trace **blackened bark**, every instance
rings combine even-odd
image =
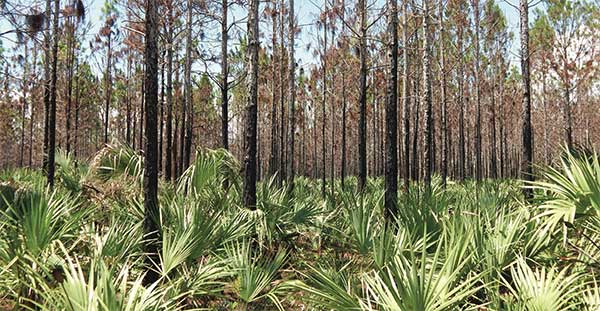
[[[398,63],[398,15],[397,0],[388,0],[388,35],[390,36],[388,44],[388,60],[390,65],[388,75],[385,113],[386,123],[386,132],[385,147],[386,151],[385,166],[385,202],[386,220],[391,221],[393,220],[397,212],[398,164],[397,137],[397,97]]]
[[[499,128],[500,134],[499,132],[500,138],[500,178],[506,178],[506,169],[505,158],[506,154],[505,150],[506,146],[505,147],[506,137],[504,128],[505,118],[506,120],[504,104],[505,103],[504,98],[504,86],[506,75],[505,63],[503,62],[501,66],[500,92],[500,98],[499,96],[500,104],[500,109]]]
[[[31,169],[33,166],[33,154],[34,146],[33,139],[34,141],[33,134],[33,127],[35,119],[35,104],[37,99],[35,95],[37,92],[32,93],[32,99],[30,102],[30,107],[31,111],[29,127],[29,146],[28,165]],[[33,52],[33,59],[37,60],[37,54],[38,46],[36,41],[34,41]],[[33,61],[33,75],[37,77],[37,61]],[[37,89],[36,80],[35,78],[31,89]]]
[[[295,117],[295,109],[296,87],[295,71],[294,44],[295,31],[294,0],[289,0],[288,35],[288,58],[289,70],[288,72],[289,76],[288,80],[289,86],[288,113],[288,147],[287,172],[286,174],[288,191],[292,194],[294,187],[295,170],[294,165]]]
[[[527,0],[520,0],[520,29],[521,57],[522,89],[523,94],[522,103],[522,142],[523,146],[521,164],[521,178],[528,181],[533,181],[533,172],[532,168],[533,156],[533,137],[531,120],[530,75],[529,46],[528,4]],[[532,189],[524,187],[523,189],[526,199],[530,199],[533,195]]]
[[[572,121],[572,116],[570,98],[570,85],[567,60],[566,54],[567,56],[566,46],[565,50],[562,54],[566,56],[563,59],[564,64],[563,65],[564,70],[563,77],[563,94],[564,98],[563,109],[564,119],[565,117],[564,126],[564,130],[565,140],[567,144],[568,149],[571,150],[573,149]]]
[[[77,159],[78,155],[78,151],[80,147],[78,143],[79,135],[79,125],[80,103],[81,87],[80,83],[81,83],[79,68],[79,62],[77,57],[75,63],[76,84],[75,99],[75,112],[74,127],[75,127],[74,131],[73,144],[74,142],[73,155],[74,159]]]
[[[51,34],[50,21],[52,20],[51,15],[51,0],[46,0],[45,25],[46,30],[44,36],[44,92],[43,98],[44,104],[44,126],[43,149],[43,154],[42,165],[43,169],[46,173],[48,172],[49,152],[49,126],[50,104],[51,61],[52,57],[51,52]],[[8,76],[8,71],[5,75]]]
[[[440,73],[441,92],[440,96],[441,104],[441,115],[442,119],[441,130],[442,147],[441,158],[441,170],[442,184],[445,189],[446,185],[446,181],[448,174],[448,155],[449,139],[447,123],[447,110],[446,87],[446,72],[444,36],[445,31],[443,18],[444,14],[443,1],[439,0],[439,9],[440,39],[440,45],[439,54],[441,66]]]
[[[143,147],[143,134],[144,126],[143,128],[145,116],[144,112],[145,102],[145,96],[142,96],[141,99],[140,110],[141,108],[140,116],[140,120],[139,133],[138,131],[139,137],[138,141],[139,147],[141,151]],[[145,84],[141,82],[141,94],[145,94]],[[142,71],[145,75],[145,68],[143,68]]]
[[[26,40],[24,46],[23,76],[22,85],[22,90],[23,98],[22,96],[21,127],[20,147],[19,160],[19,166],[23,168],[24,158],[25,135],[26,123],[26,116],[27,100],[27,96],[29,80],[28,74],[29,74],[28,67],[29,69],[28,62],[28,45]],[[29,121],[32,122],[33,120]]]
[[[65,131],[66,137],[66,151],[69,155],[71,151],[71,121],[72,99],[72,88],[73,72],[75,53],[75,24],[71,17],[67,17],[70,25],[70,30],[71,30],[67,39],[68,40],[67,47],[67,92],[66,97],[67,99],[65,115],[66,121],[66,127]]]
[[[182,172],[186,170],[189,164],[191,154],[192,132],[192,113],[193,109],[192,94],[191,69],[192,65],[192,0],[187,0],[187,5],[186,40],[186,56],[184,72],[185,77],[183,114],[184,114],[186,121],[185,126],[182,126],[182,131],[184,138],[182,146]]]
[[[279,133],[280,151],[278,172],[279,176],[279,185],[282,185],[284,180],[286,180],[286,160],[287,156],[286,152],[285,137],[286,132],[285,125],[285,110],[284,103],[285,99],[284,80],[284,57],[285,53],[284,36],[284,18],[286,10],[284,8],[284,0],[280,0],[280,5],[279,16],[280,20],[279,25],[280,25],[279,30],[280,43],[279,50],[279,90],[280,110],[281,114],[280,119],[280,129]]]
[[[345,188],[345,180],[347,167],[346,166],[346,149],[347,142],[346,119],[347,117],[346,112],[347,108],[346,81],[346,74],[345,72],[346,68],[343,68],[342,71],[342,130],[342,139],[341,162],[341,186],[343,191]]]
[[[415,181],[419,181],[420,177],[419,167],[420,165],[420,160],[418,147],[419,143],[418,144],[420,121],[420,114],[421,112],[420,107],[419,90],[420,80],[419,69],[420,63],[417,62],[418,58],[418,52],[420,48],[419,39],[419,30],[418,18],[414,18],[414,29],[412,41],[413,45],[413,58],[415,61],[414,77],[412,82],[413,92],[412,98],[414,103],[413,103],[415,119],[413,130],[414,130],[412,144],[412,163],[411,180]],[[411,7],[415,15],[419,11],[414,0],[411,0]]]
[[[166,103],[167,107],[166,120],[166,145],[165,150],[166,154],[165,161],[164,176],[167,181],[171,180],[174,177],[172,164],[173,160],[172,156],[173,150],[172,151],[173,145],[173,45],[173,16],[172,9],[169,8],[167,23],[167,32],[166,41],[167,48],[166,93]]]
[[[459,115],[459,178],[462,182],[465,179],[466,175],[465,157],[466,153],[465,138],[465,123],[464,118],[465,112],[464,95],[463,91],[464,71],[463,45],[463,27],[459,24],[458,31],[457,46],[459,53],[458,80],[458,92],[457,96],[460,110]]]
[[[271,145],[269,165],[269,174],[273,176],[278,173],[279,158],[278,160],[279,152],[278,148],[277,123],[277,102],[276,93],[277,83],[275,66],[276,60],[277,34],[278,21],[277,14],[272,13],[272,44],[271,67],[271,80],[272,84],[271,91],[271,129],[270,133]],[[277,2],[273,0],[273,12],[277,12]]]
[[[259,10],[259,0],[249,0],[248,18],[247,27],[248,39],[247,56],[247,70],[246,85],[248,93],[246,108],[246,119],[244,133],[245,137],[244,144],[244,176],[243,197],[245,207],[255,211],[256,207],[257,149],[257,117],[258,83],[258,60],[259,38],[258,28]]]
[[[367,171],[367,152],[366,131],[367,133],[366,118],[367,86],[366,84],[367,72],[366,56],[367,50],[367,40],[366,35],[367,31],[366,0],[358,0],[358,6],[360,17],[360,29],[359,48],[360,60],[359,83],[359,127],[358,131],[359,141],[359,158],[358,189],[359,192],[364,191],[366,185]]]
[[[222,0],[222,8],[221,31],[221,86],[221,131],[222,147],[227,150],[229,149],[229,138],[228,123],[229,119],[228,112],[228,90],[229,86],[228,83],[228,51],[227,47],[228,41],[228,21],[227,17],[228,11],[228,0]]]
[[[330,147],[330,180],[331,188],[330,190],[332,195],[334,194],[335,186],[335,172],[334,168],[335,164],[335,135],[336,101],[336,96],[330,96],[330,107],[329,111],[331,123]],[[336,72],[334,71],[332,75],[331,84],[331,89],[335,91],[335,82]],[[331,41],[335,43],[335,30],[331,28],[332,37]],[[335,65],[331,67],[333,67],[335,71]]]
[[[158,1],[146,0],[146,6],[145,29],[145,65],[146,69],[144,82],[145,86],[145,101],[146,105],[145,114],[145,137],[144,164],[145,168],[144,175],[144,230],[148,240],[145,251],[148,254],[145,261],[148,269],[143,281],[145,285],[149,285],[157,280],[159,276],[154,265],[159,262],[158,258],[159,248],[159,227],[158,223],[159,211],[157,192],[158,182],[158,178],[157,125],[158,85],[158,59],[157,36],[157,23],[158,17],[157,9]]]
[[[165,57],[166,51],[163,49],[160,56],[161,60],[160,87],[161,88],[160,92],[159,109],[160,109],[158,123],[158,157],[157,155],[158,163],[158,167],[159,177],[162,172],[163,175],[163,141],[164,119],[165,97]],[[129,97],[126,99],[128,108],[128,124],[130,117],[129,113],[130,107],[130,102]],[[128,60],[128,66],[130,66],[130,60]],[[127,126],[129,132],[129,123]]]
[[[548,141],[547,112],[546,91],[547,93],[546,84],[546,71],[542,71],[542,92],[541,97],[543,113],[543,124],[544,130],[543,134],[544,138],[544,165],[548,165],[550,161],[549,156]],[[542,68],[545,70],[548,68]]]
[[[181,175],[185,169],[184,164],[184,156],[186,140],[185,139],[185,131],[187,124],[186,116],[187,114],[187,108],[186,104],[185,95],[181,103],[181,124],[179,128],[179,157],[175,159],[177,159],[177,177],[181,176]],[[184,90],[185,88],[185,80],[184,82]],[[184,81],[185,79],[185,72],[184,74]]]
[[[105,121],[104,128],[104,144],[108,144],[108,138],[109,120],[110,114],[109,114],[111,99],[112,88],[111,75],[111,48],[112,30],[109,31],[107,38],[107,60],[105,78],[105,118],[104,123]]]
[[[404,44],[403,51],[403,116],[404,138],[404,190],[407,194],[409,192],[410,178],[410,120],[409,122],[410,114],[410,107],[409,62],[408,43],[409,39],[408,30],[408,0],[403,0],[403,46]]]
[[[60,0],[54,0],[53,34],[52,60],[51,69],[50,94],[50,109],[48,119],[48,159],[47,182],[51,189],[54,185],[55,159],[56,139],[56,101],[57,93],[56,95],[57,71],[58,51],[59,39],[58,32],[59,22]]]
[[[326,121],[325,110],[327,94],[327,59],[326,55],[327,51],[327,18],[329,17],[325,16],[324,25],[323,24],[324,43],[322,55],[323,76],[322,77],[323,81],[322,90],[322,106],[321,104],[322,111],[321,115],[322,119],[322,136],[321,134],[322,141],[321,147],[322,151],[321,168],[321,178],[322,176],[321,192],[322,196],[325,196],[326,190],[326,157],[325,134],[325,129]],[[325,11],[328,10],[326,1]]]
[[[179,165],[178,157],[179,143],[179,117],[175,111],[174,119],[175,117],[174,124],[173,134],[172,155],[172,162],[173,167],[172,180],[176,181],[179,175],[179,168],[178,163]],[[177,102],[177,98],[175,101]]]
[[[494,79],[497,79],[497,75],[494,75],[494,78],[491,82],[492,83],[491,100],[491,123],[490,125],[491,129],[490,133],[491,139],[491,169],[490,176],[492,179],[496,179],[498,174],[497,154],[496,123],[496,82]]]
[[[129,54],[127,57],[127,70],[126,74],[127,78],[126,85],[126,100],[125,98],[126,104],[126,142],[130,147],[132,144],[131,137],[131,123],[132,119],[131,110],[131,96],[130,91],[131,67],[131,57]],[[164,74],[164,64],[163,66],[163,76]]]
[[[434,159],[433,148],[433,120],[432,97],[431,82],[430,75],[431,71],[430,58],[431,49],[429,29],[429,0],[424,0],[423,3],[423,102],[425,106],[425,147],[424,154],[425,176],[425,185],[428,189],[431,185],[431,177]]]
[[[475,23],[475,36],[474,40],[475,50],[475,56],[474,63],[475,61],[474,80],[475,87],[476,115],[476,139],[475,143],[476,165],[476,180],[481,180],[482,176],[482,148],[481,125],[481,114],[480,91],[480,79],[479,75],[480,67],[480,46],[479,42],[480,24],[479,4],[479,0],[473,0],[474,15]]]

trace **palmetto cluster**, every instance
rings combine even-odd
[[[57,156],[57,186],[51,191],[45,187],[43,173],[25,169],[2,172],[0,188],[0,292],[3,303],[16,309],[69,310],[187,310],[191,309],[286,310],[449,310],[476,309],[499,310],[599,310],[600,298],[597,275],[600,269],[600,167],[597,154],[575,155],[567,152],[556,166],[540,169],[539,181],[526,185],[534,190],[536,201],[524,204],[517,181],[500,181],[449,183],[445,190],[435,177],[429,191],[412,184],[409,194],[400,194],[398,219],[386,219],[383,210],[383,180],[369,179],[365,194],[357,194],[355,180],[348,183],[345,191],[337,184],[322,198],[318,181],[297,177],[293,195],[277,187],[275,178],[259,183],[256,210],[243,208],[238,161],[224,150],[199,150],[191,166],[176,183],[160,182],[160,253],[151,268],[145,264],[142,197],[143,157],[127,147],[111,146],[101,151],[89,164],[77,163],[62,153]],[[141,285],[148,268],[157,271],[160,279],[148,286]]]

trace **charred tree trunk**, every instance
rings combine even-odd
[[[127,68],[126,75],[127,79],[126,84],[126,135],[126,141],[127,145],[131,146],[132,144],[131,137],[132,139],[131,126],[132,117],[131,112],[131,97],[130,90],[131,68],[131,57],[129,54],[127,57]],[[164,64],[162,72],[164,78]]]
[[[104,144],[108,144],[108,136],[109,122],[110,112],[109,114],[112,93],[111,70],[111,52],[112,45],[111,47],[112,41],[111,43],[112,35],[112,30],[109,30],[107,37],[107,60],[105,76],[105,118],[104,123],[105,121],[104,128]]]
[[[409,67],[409,61],[408,44],[409,40],[408,27],[408,0],[403,0],[403,46],[403,85],[402,83],[403,91],[403,117],[404,139],[403,138],[404,148],[404,189],[405,193],[409,193],[410,177],[410,100]]]
[[[247,70],[248,74],[246,79],[248,95],[246,106],[246,122],[244,132],[245,137],[244,146],[245,155],[244,156],[244,176],[243,197],[245,207],[254,210],[256,209],[257,147],[257,111],[258,89],[258,61],[259,39],[258,18],[259,20],[259,0],[249,0],[249,7],[247,29],[248,33],[247,64]]]
[[[227,150],[229,150],[229,122],[228,103],[228,91],[229,87],[228,82],[228,20],[227,16],[228,14],[228,0],[222,0],[221,33],[221,86],[221,131],[222,147]]]
[[[192,13],[193,5],[192,0],[188,0],[187,3],[186,38],[186,52],[185,71],[184,106],[183,111],[186,121],[186,125],[182,127],[182,131],[185,131],[182,147],[182,172],[186,170],[190,162],[192,138],[192,114],[193,110],[192,93],[192,83],[191,78],[192,56]]]
[[[341,179],[341,186],[343,191],[345,188],[345,178],[347,173],[346,170],[347,170],[346,163],[347,141],[346,120],[347,117],[346,112],[347,108],[346,81],[346,73],[344,67],[342,70],[342,130],[342,139],[341,162],[341,173],[340,171]]]
[[[158,263],[159,243],[159,227],[158,222],[159,212],[158,199],[157,195],[158,191],[158,172],[157,131],[158,71],[157,24],[158,17],[156,1],[146,0],[146,6],[145,29],[145,65],[146,69],[144,82],[145,86],[145,101],[146,105],[145,114],[145,147],[144,152],[145,156],[144,163],[145,168],[144,173],[144,227],[148,240],[145,251],[148,254],[145,261],[148,269],[143,281],[146,286],[158,280],[159,276],[155,267],[152,267]]]
[[[166,155],[164,172],[165,180],[169,181],[174,178],[172,163],[173,135],[173,45],[173,18],[172,9],[169,9],[168,15],[166,35],[167,58],[166,63],[167,67],[166,76],[167,74],[166,83],[166,103],[167,107],[166,120],[166,148],[165,146]]]
[[[367,75],[366,52],[367,54],[367,40],[366,36],[367,30],[366,0],[359,0],[358,3],[360,26],[359,50],[360,58],[359,87],[359,127],[358,131],[359,141],[359,158],[358,189],[359,192],[363,192],[366,186],[367,172],[367,149],[366,134],[367,130],[366,117],[367,87],[366,83]]]
[[[533,162],[533,137],[531,120],[530,75],[529,46],[528,0],[520,0],[520,30],[521,56],[522,90],[523,94],[522,105],[522,142],[523,146],[521,164],[521,175],[523,180],[529,181],[533,181],[533,172],[532,168]],[[531,199],[533,195],[531,188],[523,188],[526,199]]]
[[[68,37],[67,52],[67,92],[66,97],[67,101],[65,114],[66,122],[66,151],[69,155],[71,151],[71,122],[72,100],[73,73],[74,69],[75,57],[75,23],[72,19],[72,17],[68,17],[67,20],[70,28],[70,32]]]
[[[331,132],[330,139],[331,137],[330,154],[330,176],[331,192],[333,196],[335,188],[335,168],[334,170],[335,162],[335,131],[336,127],[335,124],[336,112],[335,108],[336,104],[336,97],[333,93],[330,100],[330,110],[329,112],[330,116]],[[332,75],[331,84],[331,89],[335,91],[335,79],[336,75],[335,66],[335,62],[332,66],[333,71]],[[335,32],[332,27],[332,42],[335,42]]]
[[[464,72],[463,43],[463,27],[459,25],[458,28],[458,38],[457,43],[459,56],[458,75],[457,80],[458,78],[458,101],[460,111],[459,112],[459,158],[459,180],[464,181],[466,174],[465,155],[466,157],[465,134],[465,113],[464,92],[463,88],[464,84]]]
[[[27,96],[29,80],[28,51],[27,39],[24,43],[23,77],[22,84],[22,94],[21,129],[20,145],[19,162],[19,167],[23,167],[24,159],[25,134],[26,124],[26,116],[27,100]],[[33,120],[29,121],[32,122]]]
[[[547,72],[543,71],[542,78],[542,92],[541,97],[543,113],[543,119],[544,133],[543,131],[544,139],[544,165],[548,165],[550,161],[549,156],[549,149],[547,119],[547,112],[546,91],[547,91],[546,86],[546,73]]]
[[[79,68],[79,62],[76,58],[75,64],[76,82],[75,105],[74,110],[75,108],[75,114],[74,127],[75,125],[73,141],[74,145],[73,151],[74,151],[73,157],[77,160],[80,147],[78,143],[79,139],[79,126],[80,104],[81,82]]]
[[[284,5],[284,1],[280,0],[279,19],[280,17],[279,30],[280,43],[279,50],[279,89],[280,111],[281,112],[280,119],[280,133],[279,131],[280,152],[278,172],[279,176],[279,185],[282,185],[284,180],[286,180],[286,160],[287,156],[285,142],[285,136],[286,132],[285,125],[285,110],[284,103],[285,105],[284,94],[285,94],[284,87],[284,57],[285,53],[284,36],[284,18],[285,14]]]
[[[272,27],[272,43],[271,68],[272,85],[271,90],[271,131],[270,130],[271,145],[269,165],[269,175],[274,176],[278,173],[279,158],[278,160],[279,153],[278,146],[277,125],[277,107],[276,88],[278,87],[276,81],[276,69],[275,64],[276,60],[277,34],[278,21],[277,14],[273,13],[277,11],[277,2],[273,1]]]
[[[324,197],[326,192],[326,156],[325,135],[325,131],[326,119],[325,110],[327,94],[327,33],[327,21],[328,23],[327,16],[325,18],[323,27],[324,41],[322,56],[323,75],[322,77],[323,81],[322,90],[322,106],[321,104],[322,112],[322,138],[322,143],[321,176],[322,177],[321,192],[322,196]],[[325,11],[328,10],[326,2]]]
[[[564,64],[563,65],[564,70],[563,77],[563,95],[564,99],[563,108],[563,112],[565,120],[564,127],[564,131],[565,139],[568,149],[571,150],[573,149],[572,121],[571,100],[569,75],[568,70],[567,57],[568,53],[565,46],[563,53],[564,56],[563,59]]]
[[[397,213],[398,163],[397,138],[397,101],[398,67],[398,15],[397,0],[388,0],[388,35],[390,35],[388,46],[389,71],[387,75],[388,79],[387,84],[385,115],[386,123],[386,132],[385,147],[386,151],[385,166],[385,200],[384,200],[386,215],[386,220],[392,221]]]
[[[35,95],[37,92],[32,93],[33,98],[30,102],[30,107],[31,111],[29,127],[29,146],[28,165],[31,169],[33,166],[33,156],[34,142],[33,127],[35,119],[35,103],[38,101]],[[33,54],[33,58],[35,61],[33,63],[33,76],[37,76],[37,52],[38,48],[36,41],[34,41]],[[37,79],[34,79],[33,86],[32,84],[32,89],[37,89],[37,82],[36,84]]]
[[[49,126],[50,104],[51,64],[52,60],[50,20],[52,20],[51,15],[51,0],[46,0],[45,25],[46,30],[44,36],[44,93],[43,97],[44,105],[44,126],[43,149],[43,153],[42,166],[44,171],[48,174],[49,164]],[[8,76],[7,72],[6,76]]]
[[[296,96],[295,77],[294,39],[295,35],[295,25],[294,0],[289,0],[288,35],[288,52],[289,76],[288,80],[289,86],[288,111],[288,148],[287,171],[287,185],[289,193],[293,193],[295,172],[294,164],[295,118],[295,100]]]
[[[440,29],[439,54],[441,66],[440,71],[441,76],[440,79],[441,86],[440,88],[441,92],[440,96],[441,104],[441,115],[442,119],[441,130],[442,149],[441,156],[441,170],[442,184],[445,189],[446,185],[446,181],[448,174],[448,157],[449,139],[447,123],[447,117],[446,72],[445,51],[444,36],[445,32],[444,23],[444,12],[443,1],[439,0],[439,21]]]
[[[491,82],[492,83],[491,100],[491,122],[490,126],[491,130],[490,136],[491,136],[491,169],[490,167],[491,172],[490,176],[492,179],[496,179],[498,175],[497,153],[496,126],[496,83],[495,79],[497,79],[497,75],[495,74]]]
[[[476,111],[476,139],[475,143],[476,165],[476,180],[482,180],[482,156],[481,117],[480,88],[480,45],[479,41],[480,27],[479,0],[473,0],[475,27],[475,39],[474,37],[475,53],[474,59],[475,65],[474,76]]]
[[[430,58],[431,49],[429,29],[429,0],[424,0],[423,3],[423,103],[425,106],[425,148],[424,152],[425,178],[425,184],[428,189],[431,187],[431,177],[434,159],[433,146],[433,118],[432,99],[431,80],[430,75],[431,71]]]
[[[165,97],[165,56],[166,52],[163,48],[160,57],[162,60],[161,64],[160,91],[159,110],[160,108],[158,123],[158,157],[157,155],[158,163],[158,167],[159,177],[162,172],[164,175],[163,168],[163,143],[164,119]],[[127,91],[127,119],[128,117],[127,126],[127,132],[129,132],[130,106],[129,91]],[[128,58],[128,72],[129,70],[130,62]]]
[[[140,120],[139,133],[138,131],[139,136],[138,141],[140,151],[141,150],[142,150],[144,144],[143,141],[143,133],[144,127],[143,127],[145,116],[144,112],[145,104],[145,96],[142,96],[141,98],[140,111],[141,109],[140,116]],[[145,84],[141,82],[141,94],[145,94]],[[145,74],[145,68],[143,68],[141,73]]]
[[[47,181],[50,188],[53,188],[54,184],[56,137],[56,101],[57,93],[56,89],[57,79],[57,69],[58,55],[59,35],[58,37],[59,27],[60,0],[54,0],[53,34],[52,61],[51,70],[50,93],[50,103],[49,107],[50,109],[48,119],[48,162]]]

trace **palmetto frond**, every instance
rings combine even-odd
[[[582,284],[578,282],[578,275],[570,272],[568,267],[561,270],[555,268],[537,267],[532,269],[528,264],[524,258],[520,257],[510,269],[512,280],[511,282],[503,277],[503,282],[506,287],[510,289],[514,299],[518,302],[518,306],[523,310],[539,311],[564,310],[569,310],[576,307],[580,303],[578,300]]]
[[[544,191],[544,201],[540,206],[541,212],[538,217],[544,221],[544,229],[550,233],[559,225],[563,223],[572,224],[600,217],[600,163],[597,154],[578,157],[566,150],[564,155],[561,159],[559,168],[549,167],[542,169],[542,176],[545,180],[533,182],[530,187]]]

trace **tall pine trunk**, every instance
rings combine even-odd
[[[105,118],[104,123],[105,121],[104,128],[104,144],[108,144],[108,138],[109,120],[110,114],[109,112],[110,108],[112,88],[111,75],[111,60],[112,48],[111,44],[112,34],[112,30],[109,29],[109,32],[107,38],[107,61],[105,75]]]
[[[69,21],[70,26],[70,30],[71,30],[67,39],[67,80],[66,109],[65,113],[66,125],[65,131],[66,137],[66,151],[68,155],[71,151],[71,121],[72,99],[72,88],[73,70],[75,54],[75,23],[71,20],[72,18],[70,17],[66,19]]]
[[[441,87],[440,85],[441,117],[441,138],[442,142],[441,163],[441,174],[443,187],[446,187],[446,181],[448,174],[448,157],[449,139],[447,123],[447,114],[446,73],[445,50],[445,42],[444,12],[443,1],[439,0],[439,23],[440,27],[439,54],[441,66],[440,71],[440,79]]]
[[[282,185],[284,180],[286,180],[286,159],[287,155],[286,153],[285,136],[286,132],[285,125],[285,113],[284,100],[285,96],[284,85],[284,57],[285,53],[284,36],[284,18],[285,14],[284,5],[284,0],[280,0],[279,20],[279,35],[280,39],[279,54],[279,100],[281,116],[280,117],[280,132],[279,132],[280,152],[278,172],[279,176],[279,184]]]
[[[246,107],[246,119],[244,131],[245,140],[244,141],[244,175],[243,198],[245,207],[255,211],[256,207],[257,149],[257,112],[258,90],[258,61],[259,39],[258,18],[259,20],[259,0],[249,0],[248,19],[247,25],[248,41],[247,53],[246,57],[247,63],[247,69],[246,86],[248,93]]]
[[[462,25],[458,25],[458,30],[457,47],[459,55],[459,59],[457,81],[458,86],[457,95],[459,107],[459,152],[458,150],[459,158],[459,178],[462,182],[466,177],[466,166],[465,162],[466,158],[465,133],[465,119],[464,86],[464,67],[463,46],[463,42],[464,30]]]
[[[474,59],[475,65],[474,76],[476,111],[476,139],[475,143],[476,165],[476,170],[475,174],[477,180],[481,180],[482,176],[482,150],[481,117],[480,88],[480,45],[479,41],[480,27],[479,0],[473,0],[475,27],[475,39],[474,37],[475,53]]]
[[[294,158],[295,114],[295,100],[296,96],[295,79],[295,72],[294,43],[295,31],[294,0],[289,0],[288,33],[288,52],[289,76],[288,81],[289,85],[288,112],[288,148],[287,170],[288,190],[291,194],[293,192],[295,172],[294,167]]]
[[[346,68],[342,68],[342,130],[342,134],[341,132],[342,137],[341,158],[341,170],[340,174],[342,191],[345,189],[345,179],[347,172],[346,173],[347,167],[346,163],[347,143],[347,139],[346,120],[347,116],[346,112],[347,108],[346,79]]]
[[[164,173],[165,179],[168,181],[174,179],[173,168],[172,162],[173,162],[172,154],[173,142],[173,45],[173,17],[172,8],[168,7],[168,14],[166,34],[167,58],[167,66],[166,73],[167,77],[166,86],[166,103],[167,107],[166,120],[166,147],[165,149],[166,153]]]
[[[276,12],[277,10],[277,1],[273,1],[273,9],[271,17],[272,19],[272,35],[271,39],[272,43],[271,68],[271,80],[272,84],[271,91],[271,113],[270,117],[271,129],[270,133],[271,145],[269,165],[269,172],[272,177],[277,174],[279,162],[278,139],[277,133],[278,127],[276,126],[277,122],[277,101],[276,90],[278,86],[276,76],[276,69],[275,65],[276,61],[277,34],[278,20]]]
[[[403,90],[403,125],[404,131],[403,135],[404,149],[404,190],[407,194],[409,192],[410,178],[410,95],[409,72],[409,61],[408,44],[409,40],[408,27],[408,0],[403,0],[403,46],[403,82],[402,86]]]
[[[522,180],[533,181],[533,172],[532,167],[533,163],[533,137],[531,120],[530,75],[529,46],[528,4],[528,0],[520,0],[520,33],[521,55],[522,93],[523,91],[522,106],[522,143],[521,176]],[[523,191],[528,200],[533,196],[532,189],[523,187]]]
[[[228,108],[228,91],[229,87],[228,82],[228,51],[227,47],[228,43],[228,0],[222,0],[221,35],[221,86],[221,131],[222,147],[227,150],[229,149]]]
[[[570,86],[570,82],[568,70],[567,57],[567,49],[565,46],[563,53],[564,56],[563,61],[563,102],[563,112],[565,120],[564,123],[564,131],[565,139],[567,146],[569,150],[573,149],[572,121],[571,101]],[[523,32],[523,30],[520,31]],[[523,42],[520,43],[523,44]]]
[[[359,0],[358,5],[360,24],[359,52],[360,56],[359,87],[359,126],[358,130],[359,142],[358,146],[359,150],[359,156],[358,191],[360,192],[364,191],[366,185],[367,171],[367,147],[366,136],[367,132],[366,115],[367,89],[366,81],[367,77],[367,66],[366,62],[367,44],[367,40],[366,36],[367,30],[366,0]]]
[[[28,165],[31,169],[33,166],[33,159],[34,141],[34,137],[33,132],[35,120],[35,104],[37,100],[36,94],[37,86],[37,79],[36,77],[33,82],[32,89],[33,90],[32,95],[32,99],[30,102],[30,107],[31,111],[29,127],[29,146]],[[37,77],[37,60],[37,56],[38,46],[36,41],[34,41],[33,52],[33,58],[35,61],[33,63],[33,76]]]
[[[325,134],[326,116],[325,112],[327,93],[327,38],[328,18],[326,14],[323,27],[324,42],[322,56],[322,65],[323,69],[322,78],[323,79],[322,86],[322,103],[321,107],[322,129],[322,136],[321,147],[322,151],[321,168],[321,178],[322,176],[321,192],[322,196],[325,196],[326,190],[326,157]],[[326,13],[328,8],[326,2],[325,8]]]
[[[50,105],[51,63],[52,58],[51,41],[51,29],[50,27],[52,18],[51,17],[51,0],[46,0],[45,22],[44,45],[43,43],[44,57],[44,92],[43,96],[44,106],[44,126],[43,149],[43,153],[42,166],[44,171],[48,172],[49,166],[49,127]],[[6,76],[8,76],[7,72]]]
[[[29,80],[28,73],[29,75],[28,56],[28,46],[27,39],[24,43],[23,78],[24,76],[22,83],[22,100],[21,123],[20,151],[19,156],[19,167],[23,167],[24,161],[25,133],[26,127],[26,118],[27,100],[27,96]],[[32,122],[33,120],[29,121]]]
[[[192,93],[192,83],[191,79],[192,55],[192,11],[193,5],[192,0],[187,0],[186,41],[186,57],[184,73],[185,84],[184,93],[184,104],[183,111],[186,121],[185,126],[182,126],[182,132],[185,131],[182,147],[182,172],[186,170],[190,162],[192,138],[192,122],[193,118],[192,114],[193,110]]]
[[[391,221],[393,220],[397,212],[398,164],[397,137],[397,101],[398,67],[398,15],[397,0],[388,0],[388,35],[390,36],[387,48],[389,65],[389,71],[387,75],[386,103],[385,112],[385,127],[386,131],[385,144],[386,153],[385,162],[385,200],[384,200],[386,215],[386,220]]]
[[[430,51],[431,49],[429,29],[429,0],[424,0],[423,3],[423,103],[425,106],[425,143],[424,157],[425,173],[425,184],[428,190],[431,185],[431,177],[434,159],[433,144],[433,116],[432,101],[431,78]]]
[[[145,146],[144,153],[145,157],[144,162],[144,230],[148,240],[145,251],[148,254],[145,261],[148,270],[144,278],[144,283],[146,286],[158,280],[159,276],[155,266],[158,262],[159,244],[159,228],[158,223],[159,219],[158,192],[158,185],[157,116],[158,94],[158,65],[157,30],[158,17],[157,9],[158,1],[146,0],[145,35],[145,50],[144,55],[146,68],[144,81],[145,89],[145,94],[144,94],[146,106],[145,113]]]
[[[52,60],[51,69],[50,92],[50,100],[48,122],[48,159],[47,182],[51,189],[54,185],[56,136],[56,109],[57,93],[56,89],[57,79],[57,71],[58,53],[59,37],[58,33],[59,23],[60,0],[54,0],[53,34]]]

